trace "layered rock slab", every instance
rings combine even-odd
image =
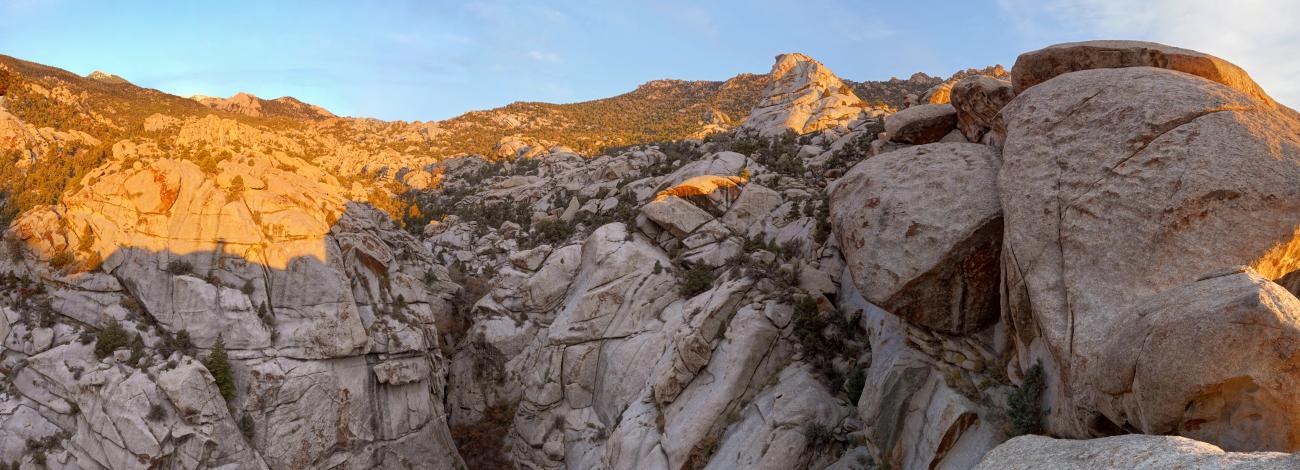
[[[953,87],[951,95],[951,104],[957,111],[957,129],[971,142],[981,142],[990,131],[998,127],[1001,109],[1015,97],[1009,81],[986,76],[975,76],[958,81]]]

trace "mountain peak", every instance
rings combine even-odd
[[[791,70],[801,66],[813,68],[826,68],[823,64],[807,55],[800,53],[795,52],[778,54],[775,58],[775,62],[769,74],[774,78],[779,77],[787,74]]]
[[[770,81],[764,92],[764,98],[753,110],[741,127],[755,131],[764,136],[779,135],[789,130],[802,134],[845,125],[864,116],[864,109],[868,107],[842,80],[821,63],[802,53],[786,53],[777,55],[769,76]]]
[[[104,72],[99,70],[95,70],[86,76],[86,78],[108,83],[128,83],[130,82],[120,76]]]

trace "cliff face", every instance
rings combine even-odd
[[[439,135],[455,123],[395,123],[283,112],[313,108],[247,96],[200,104],[101,76],[84,78],[29,63],[4,61],[0,138],[7,159],[3,206],[10,214],[0,267],[0,461],[56,468],[973,468],[1289,465],[1294,458],[1255,451],[1293,452],[1300,445],[1293,347],[1300,339],[1300,301],[1281,284],[1295,285],[1300,122],[1232,65],[1204,54],[1147,43],[1101,42],[1060,45],[1023,55],[1006,81],[994,70],[925,85],[934,91],[897,113],[867,106],[821,64],[799,53],[779,56],[771,74],[716,82],[656,81],[612,101],[683,104],[709,137],[582,154],[568,141],[525,132],[497,137],[490,156],[444,156]],[[540,130],[539,109],[559,123],[574,109],[600,110],[600,103],[584,108],[530,106],[480,115],[497,126]],[[735,105],[751,98],[747,120],[731,130]],[[1007,435],[1048,432],[1059,439]]]

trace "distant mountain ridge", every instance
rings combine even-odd
[[[606,148],[703,136],[707,133],[736,127],[763,98],[763,90],[771,80],[769,74],[743,73],[724,81],[651,80],[626,93],[607,98],[574,103],[516,102],[498,108],[469,112],[442,121],[377,121],[401,128],[401,134],[421,135],[414,150],[436,157],[469,154],[493,155],[504,137],[532,138],[565,145],[584,152],[597,153]],[[24,76],[52,78],[73,87],[84,87],[94,102],[110,87],[121,87],[112,94],[120,99],[103,99],[119,114],[137,114],[116,127],[141,125],[146,114],[130,112],[142,107],[177,117],[207,114],[188,103],[198,103],[209,109],[246,118],[278,120],[276,127],[305,125],[334,118],[376,122],[372,119],[339,117],[324,108],[288,96],[269,100],[244,92],[225,98],[197,95],[185,99],[134,85],[120,76],[98,71],[83,78],[59,69],[0,55],[0,63]],[[861,101],[873,106],[903,107],[907,94],[921,94],[946,80],[919,72],[908,79],[860,82],[843,79]]]
[[[324,119],[337,116],[322,107],[305,103],[295,98],[286,96],[267,101],[252,94],[240,92],[228,98],[220,98],[196,95],[189,98],[211,108],[253,117],[276,116],[305,119]]]
[[[61,69],[0,55],[0,95],[4,95],[0,133],[4,181],[0,191],[10,194],[7,213],[56,200],[90,170],[113,155],[115,145],[123,140],[153,145],[181,157],[203,161],[241,153],[249,145],[272,145],[290,156],[301,158],[340,178],[363,177],[385,181],[404,180],[442,159],[472,153],[493,158],[519,156],[518,149],[528,146],[534,153],[559,144],[589,156],[635,144],[677,141],[736,129],[771,92],[772,74],[741,74],[724,81],[653,80],[619,96],[574,103],[517,102],[492,110],[474,111],[443,121],[409,122],[335,116],[326,109],[288,97],[267,100],[243,92],[228,98],[176,96],[136,85],[121,77],[98,71],[84,77]],[[830,119],[800,131],[809,131],[857,113],[848,107],[899,107],[906,97],[943,82],[920,73],[905,81],[869,82],[842,81],[817,64],[828,86],[819,85],[819,93],[832,93],[840,97],[810,96],[799,106],[826,107],[832,102],[843,109],[802,109],[815,119]],[[798,53],[788,65],[817,62]],[[859,97],[842,95],[848,87]]]

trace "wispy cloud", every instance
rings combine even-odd
[[[561,60],[557,53],[551,52],[535,50],[528,51],[528,56],[535,61],[553,63],[557,63]]]
[[[1042,34],[1046,28],[1076,28],[1094,37],[1149,40],[1214,54],[1243,67],[1277,100],[1293,105],[1300,104],[1300,83],[1294,78],[1300,75],[1300,62],[1292,59],[1300,55],[1300,2],[1289,0],[1241,0],[1230,2],[1215,0],[1149,0],[1139,3],[1122,0],[1052,0],[1046,1],[1000,0],[999,4],[1014,26],[1027,34]]]
[[[567,22],[569,18],[567,14],[561,11],[551,8],[543,7],[541,11],[541,16],[545,19],[554,23],[563,23]]]

